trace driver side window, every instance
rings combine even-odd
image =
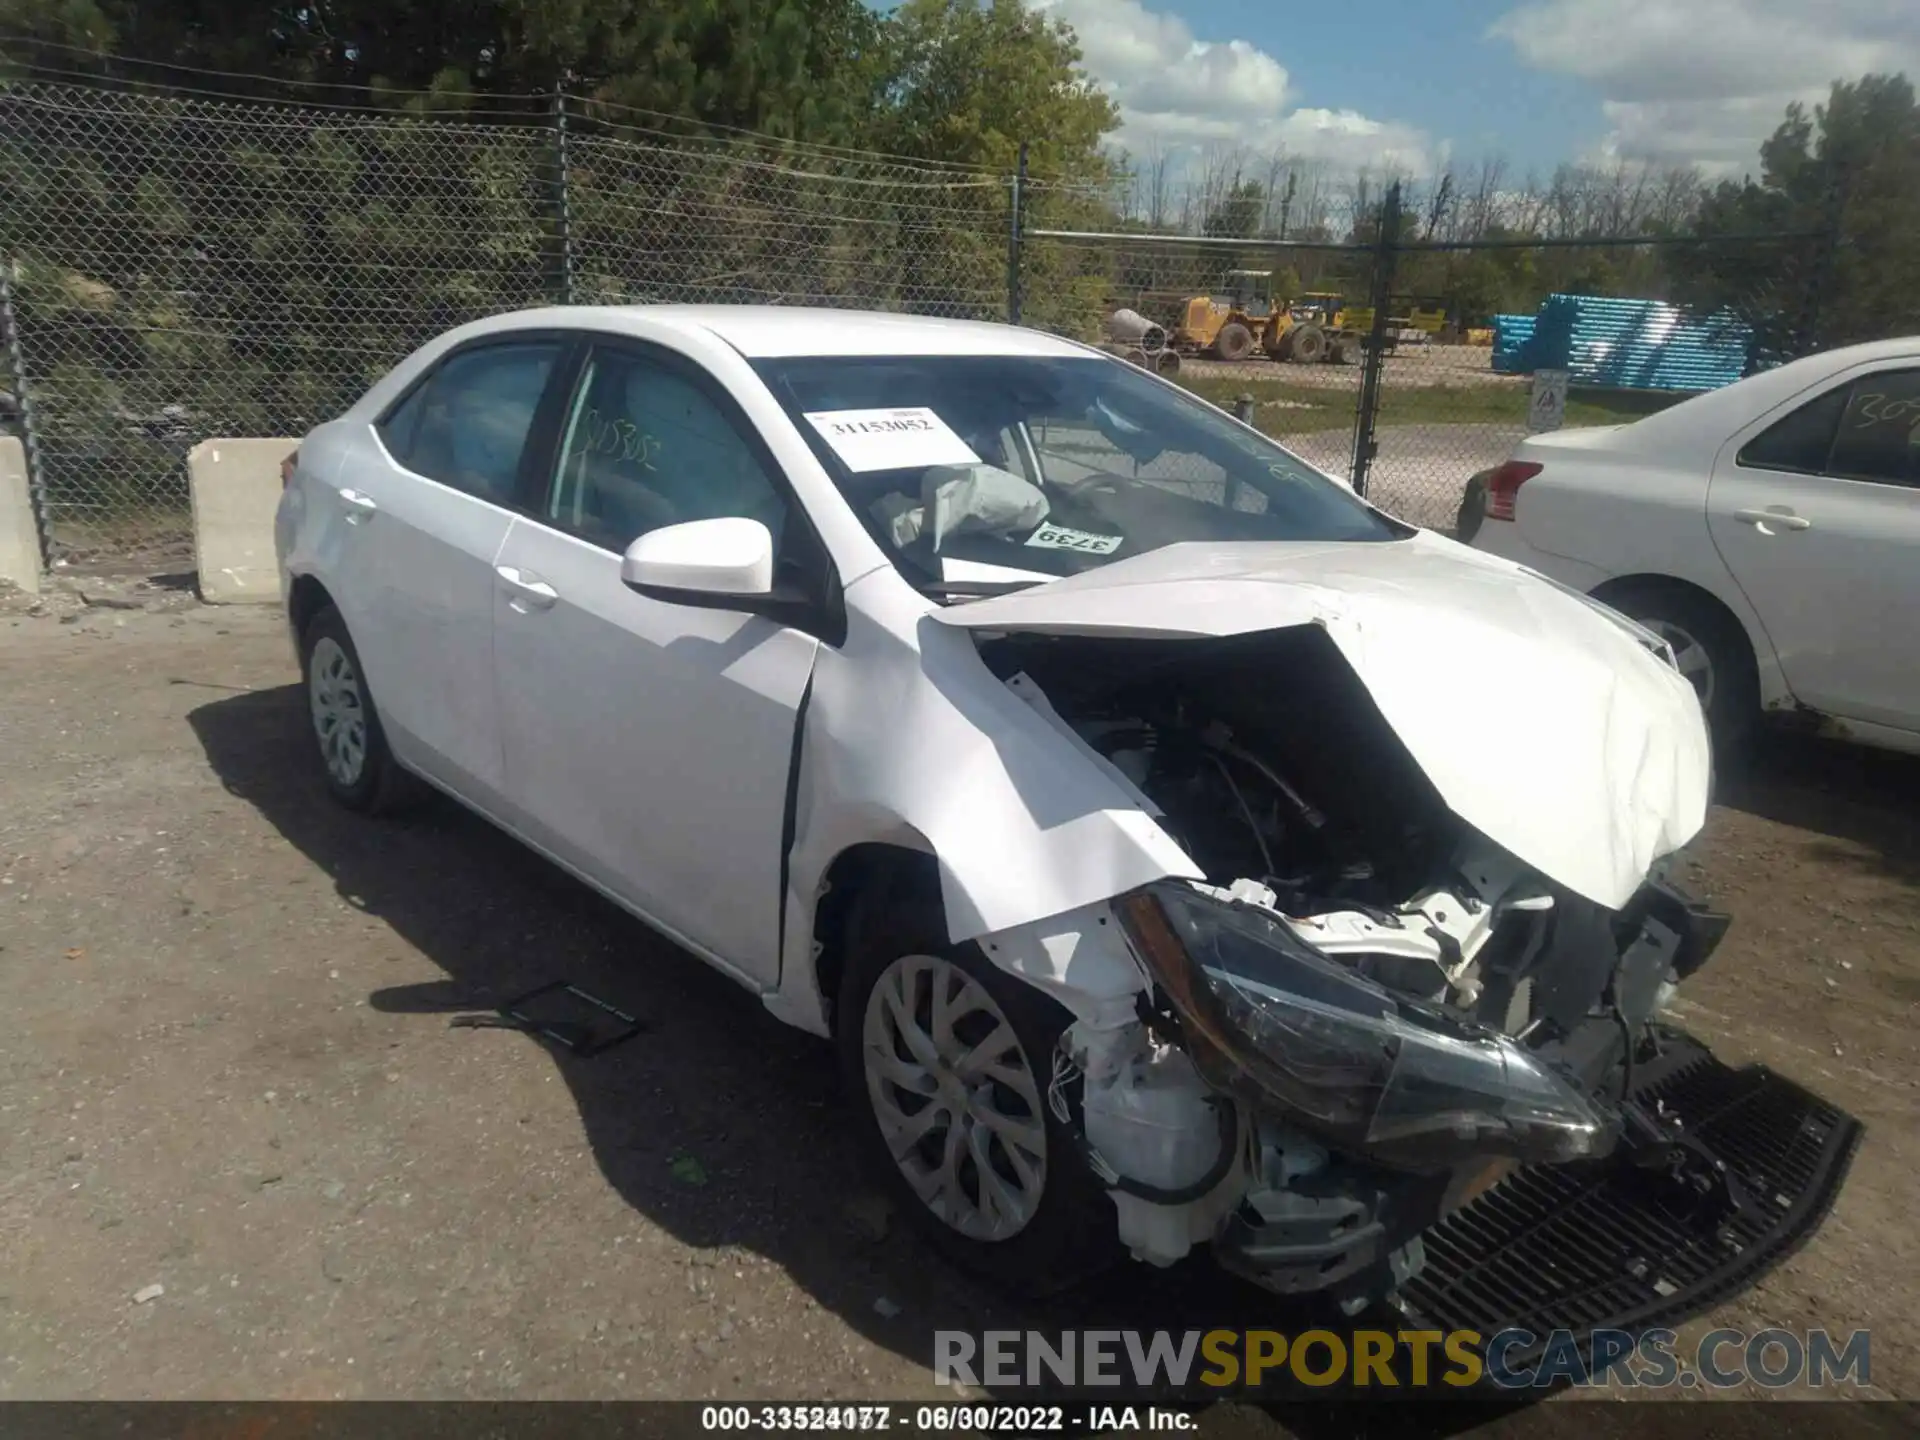
[[[753,518],[766,524],[779,551],[786,518],[786,502],[731,419],[691,378],[669,362],[627,350],[602,348],[591,353],[566,420],[558,471],[547,498],[544,518],[557,527],[618,553],[647,531],[683,522],[724,517]]]

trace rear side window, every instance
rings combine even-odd
[[[1920,486],[1920,369],[1882,372],[1855,380],[1832,449],[1826,472],[1834,477],[1913,487]]]
[[[1850,386],[1842,385],[1799,407],[1749,441],[1737,454],[1737,464],[1744,467],[1818,475],[1825,470],[1841,415],[1847,407]]]
[[[539,402],[561,348],[556,341],[510,342],[462,351],[447,360],[379,425],[380,432],[392,455],[410,470],[495,504],[513,503],[520,462]]]
[[[411,467],[410,460],[412,445],[427,388],[427,384],[418,384],[411,390],[405,400],[382,420],[376,423],[376,428],[389,454],[402,464]]]

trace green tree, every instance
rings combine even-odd
[[[1260,229],[1266,205],[1266,194],[1257,181],[1245,181],[1234,186],[1209,212],[1203,221],[1203,234],[1216,237],[1246,237],[1255,235]]]
[[[1005,172],[1014,166],[1021,143],[1029,143],[1031,168],[1038,177],[1102,184],[1112,179],[1112,165],[1100,145],[1119,122],[1116,107],[1079,69],[1081,54],[1072,29],[1030,9],[1018,0],[906,0],[883,27],[884,109],[876,128],[877,147],[902,155]]]
[[[200,67],[192,85],[247,94],[286,81],[361,87],[417,108],[457,106],[465,95],[491,117],[486,98],[546,92],[562,82],[576,93],[688,124],[858,147],[1003,172],[1012,169],[1021,141],[1030,142],[1035,173],[1094,183],[1110,176],[1101,141],[1118,123],[1114,106],[1078,69],[1080,53],[1071,29],[1013,0],[909,0],[883,19],[861,0],[167,0],[0,0],[0,32],[15,36],[8,53],[62,69],[137,70],[146,65]],[[61,47],[78,47],[122,58],[90,61]]]
[[[1737,241],[1684,248],[1671,259],[1677,297],[1704,311],[1727,310],[1754,325],[1762,348],[1780,352],[1820,348],[1920,330],[1920,110],[1913,87],[1904,76],[1875,75],[1833,85],[1829,100],[1810,115],[1798,104],[1789,106],[1782,124],[1762,147],[1760,177],[1722,184],[1706,198],[1693,232],[1705,237],[1740,235],[1815,236],[1766,242]]]
[[[25,58],[74,69],[75,57],[54,44],[109,51],[128,60],[229,72],[228,78],[196,76],[194,86],[245,92],[262,88],[242,76],[366,87],[377,92],[424,91],[441,108],[464,95],[515,95],[547,90],[563,80],[580,93],[710,126],[738,127],[782,137],[850,143],[860,140],[875,105],[880,18],[858,0],[292,0],[170,0],[162,6],[135,0],[0,0],[0,30],[30,38],[9,48]]]

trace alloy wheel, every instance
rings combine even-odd
[[[323,635],[314,645],[310,659],[309,699],[313,726],[328,773],[339,786],[350,788],[359,782],[365,767],[367,754],[367,717],[364,693],[353,659],[335,639]]]
[[[1695,689],[1703,711],[1710,712],[1715,695],[1716,678],[1711,654],[1703,643],[1689,631],[1669,620],[1651,618],[1641,621],[1645,626],[1666,641],[1671,649],[1679,672]]]
[[[862,1030],[862,1054],[867,1093],[886,1147],[910,1188],[937,1218],[968,1239],[998,1241],[1017,1235],[1033,1218],[1045,1194],[1047,1158],[1045,1118],[1035,1072],[1008,1018],[984,987],[951,960],[916,953],[894,960],[877,979],[867,999]]]

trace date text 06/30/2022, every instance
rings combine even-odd
[[[1122,1405],[1015,1405],[975,1404],[935,1405],[885,1402],[874,1404],[751,1404],[702,1406],[701,1429],[709,1431],[769,1432],[782,1431],[898,1431],[920,1434],[1022,1434],[1130,1430],[1165,1432],[1186,1431],[1197,1427],[1198,1417],[1186,1411],[1166,1407]]]

